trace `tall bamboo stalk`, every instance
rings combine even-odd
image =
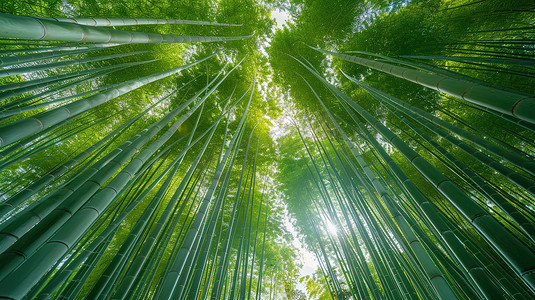
[[[362,158],[355,148],[350,146],[350,148],[357,161],[387,206],[414,252],[415,252],[427,275],[430,279],[437,291],[439,296],[445,299],[456,299],[456,296],[442,276],[438,268],[433,264],[425,250],[421,245],[419,241],[406,221],[392,204],[393,201],[387,193],[383,185],[378,180],[367,164]],[[324,108],[331,119],[335,122],[334,118],[324,105]]]
[[[311,72],[336,94],[339,101],[344,101],[356,111],[374,127],[411,162],[412,165],[466,217],[474,227],[478,229],[489,241],[508,261],[518,274],[531,289],[535,290],[535,275],[529,272],[535,268],[535,254],[512,234],[508,231],[495,219],[475,203],[450,180],[433,166],[420,156],[402,140],[372,116],[354,101],[333,86],[311,69],[307,67]]]
[[[190,20],[166,19],[142,18],[72,18],[60,18],[40,17],[36,17],[39,19],[48,20],[52,20],[60,22],[64,22],[90,26],[114,26],[112,27],[121,26],[146,25],[157,24],[179,24],[202,25],[225,26],[242,26],[242,24],[229,24],[213,22]]]
[[[0,127],[0,147],[3,147],[27,136],[40,131],[63,121],[71,116],[75,116],[97,106],[117,97],[147,84],[177,73],[214,56],[215,54],[209,56],[189,64],[184,65],[176,68],[140,78],[127,81],[112,89],[99,94],[88,97],[65,105],[10,124],[6,125]]]
[[[13,38],[29,40],[48,40],[82,42],[130,44],[133,43],[177,43],[206,42],[227,41],[244,39],[252,36],[221,37],[213,36],[186,36],[166,34],[146,33],[130,31],[126,31],[89,26],[38,18],[27,16],[20,16],[10,15],[2,13],[0,16],[0,37],[5,38]]]
[[[183,245],[179,250],[173,264],[170,272],[166,274],[163,284],[163,288],[157,297],[160,299],[165,299],[172,295],[175,291],[175,288],[188,257],[191,257],[190,251],[195,241],[199,240],[197,236],[201,226],[204,222],[206,213],[216,186],[221,176],[224,167],[231,152],[227,151],[221,162],[217,166],[216,171],[209,189],[202,201],[199,211],[192,226],[188,231]],[[254,90],[254,84],[251,92],[251,96],[238,126],[240,130],[245,121]],[[238,138],[238,134],[236,132],[230,143],[229,149],[232,149]]]
[[[427,73],[378,61],[366,59],[311,47],[311,48],[323,53],[338,57],[348,61],[368,67],[390,74],[453,96],[458,98],[514,117],[535,124],[535,97],[507,91],[494,87],[490,87],[442,75]]]

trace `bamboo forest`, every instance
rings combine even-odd
[[[287,299],[291,300],[360,299],[378,300],[535,299],[535,0],[11,0],[0,0],[0,299]]]

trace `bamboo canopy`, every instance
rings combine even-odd
[[[407,3],[396,1],[253,1],[229,0],[217,2],[159,1],[38,1],[34,3],[6,0],[0,4],[0,268],[0,299],[296,299],[438,300],[443,299],[532,299],[535,291],[535,76],[532,50],[535,38],[531,2],[425,0]]]

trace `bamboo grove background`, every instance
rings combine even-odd
[[[222,1],[124,1],[107,2],[81,1],[3,1],[0,5],[0,187],[0,298],[181,299],[532,299],[535,292],[535,167],[534,152],[535,108],[533,65],[534,7],[532,1],[333,1],[291,0],[282,2]],[[293,222],[303,247],[315,255],[318,268],[312,275],[301,275],[302,261],[288,222]],[[271,10],[284,9],[293,19],[276,31]]]

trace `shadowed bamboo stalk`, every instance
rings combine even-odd
[[[212,36],[186,36],[166,34],[148,33],[126,31],[89,26],[43,19],[27,16],[17,16],[0,13],[0,37],[7,38],[13,38],[29,40],[51,40],[81,42],[106,43],[131,44],[132,43],[179,43],[202,42],[210,42],[239,40],[253,36],[222,37]]]

